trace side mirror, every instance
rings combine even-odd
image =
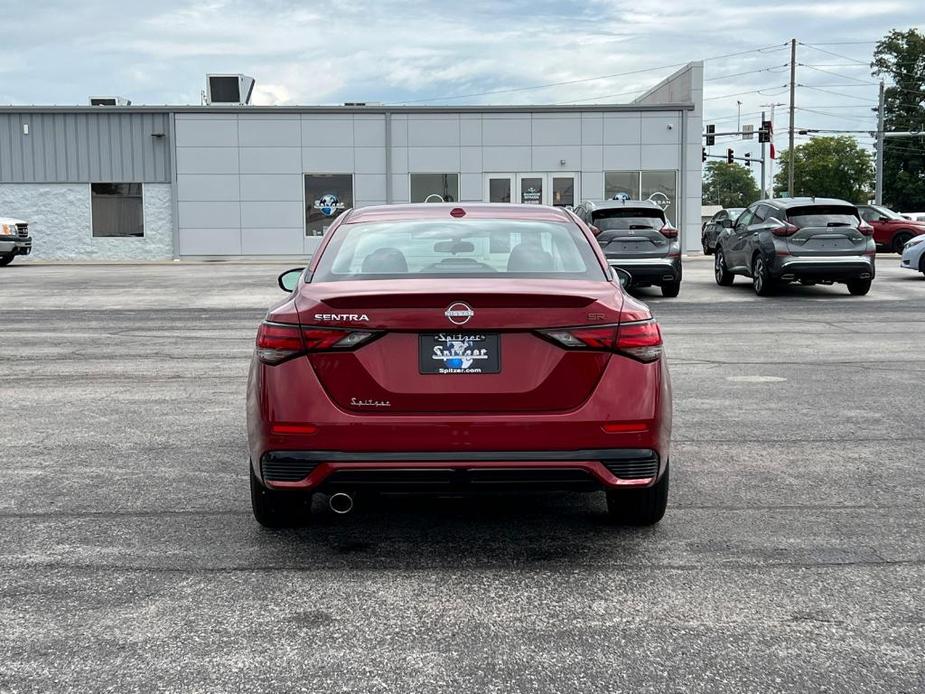
[[[878,217],[877,221],[882,222],[886,222],[890,219],[884,216],[879,216],[881,217]]]
[[[278,278],[278,284],[281,289],[286,292],[292,292],[297,287],[299,279],[306,268],[294,268],[281,273]]]
[[[632,275],[626,270],[622,268],[612,266],[613,272],[616,274],[620,284],[623,289],[627,289],[632,283]]]

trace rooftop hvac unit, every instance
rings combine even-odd
[[[255,82],[254,78],[241,74],[207,74],[206,105],[244,105],[249,104]]]
[[[110,97],[89,97],[89,104],[92,106],[129,106],[132,104],[131,100],[121,97],[114,96]]]

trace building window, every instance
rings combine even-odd
[[[628,172],[605,172],[605,187],[604,196],[607,200],[616,198],[614,196],[626,196],[627,199],[640,199],[640,172],[636,171]]]
[[[335,219],[345,210],[353,207],[353,179],[352,174],[304,174],[304,182],[306,217],[306,236],[322,236]]]
[[[143,188],[141,183],[91,183],[91,203],[92,237],[144,237]]]
[[[411,173],[410,178],[410,199],[411,203],[422,202],[437,202],[438,198],[446,202],[456,202],[459,198],[459,175],[454,173],[441,174],[433,173]]]
[[[641,192],[643,199],[651,200],[662,207],[670,223],[677,225],[677,207],[676,203],[677,193],[677,172],[673,170],[666,171],[644,171],[641,175]]]

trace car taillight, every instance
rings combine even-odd
[[[679,233],[677,229],[667,224],[660,229],[660,233],[668,239],[672,239],[677,238]]]
[[[774,228],[772,232],[775,236],[782,237],[788,237],[793,235],[799,231],[798,227],[794,225],[786,222],[783,226]]]
[[[256,352],[258,359],[267,364],[278,364],[293,357],[310,352],[332,350],[349,350],[372,339],[377,333],[366,331],[337,328],[323,328],[276,323],[264,321],[259,326],[256,339]]]
[[[605,326],[588,326],[540,331],[543,336],[569,349],[586,349],[616,352],[646,363],[655,361],[662,356],[662,340],[659,327],[653,318],[648,320]]]
[[[861,223],[858,227],[858,231],[865,236],[873,236],[874,230],[872,226],[865,222],[861,222]]]
[[[653,318],[643,321],[621,324],[617,340],[616,351],[646,363],[658,360],[662,355],[662,339],[659,326]]]

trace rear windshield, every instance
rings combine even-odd
[[[855,207],[828,205],[817,205],[793,208],[787,211],[788,219],[791,223],[799,228],[816,227],[834,227],[845,226],[857,228],[861,222]]]
[[[602,231],[615,230],[640,230],[651,229],[660,230],[665,224],[665,215],[661,210],[649,209],[619,208],[615,209],[606,209],[595,211],[592,216],[593,224]]]
[[[538,221],[468,219],[430,220],[341,224],[320,258],[312,281],[325,281],[425,277],[507,277],[605,280],[604,271],[587,238],[575,224]]]

